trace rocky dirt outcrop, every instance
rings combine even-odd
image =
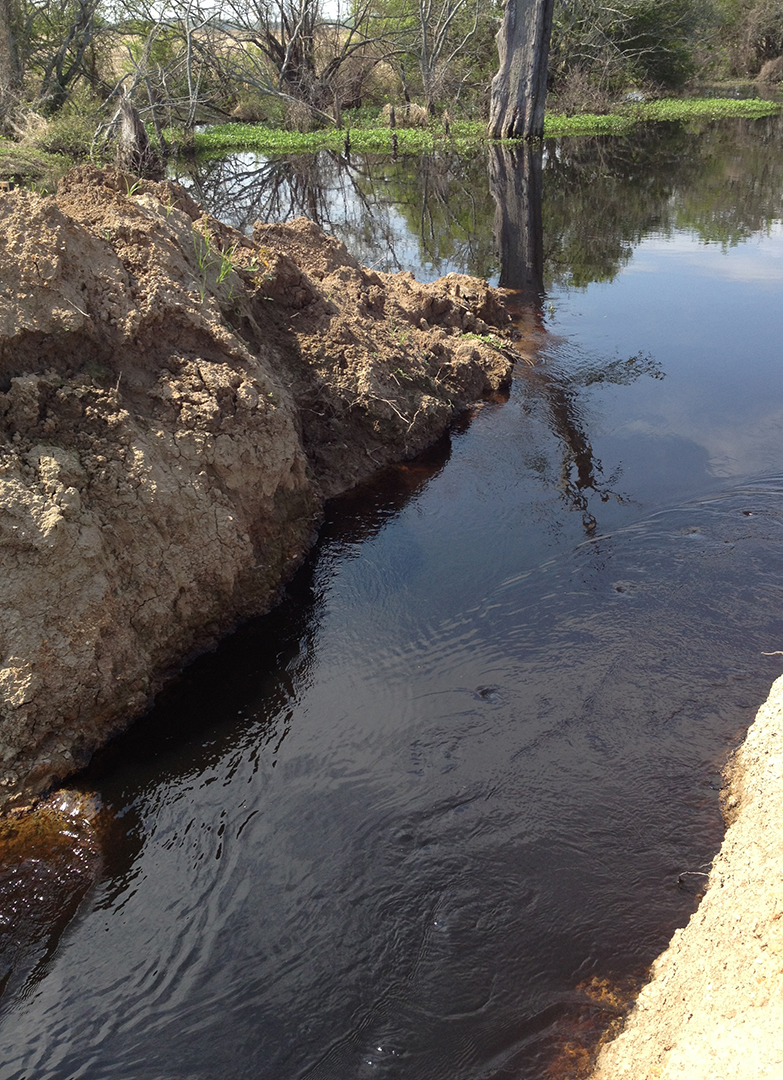
[[[714,860],[706,893],[686,928],[676,931],[667,950],[655,961],[650,978],[618,1038],[602,1049],[593,1080],[779,1080],[783,1075],[783,796],[783,680],[779,678],[729,767],[724,809],[728,827],[720,851]]]
[[[406,275],[382,275],[362,269],[342,246],[307,221],[258,228],[252,240],[210,218],[175,184],[136,183],[123,173],[84,167],[66,176],[52,198],[17,190],[0,198],[0,808],[18,804],[84,764],[94,749],[145,709],[166,676],[241,620],[268,608],[312,541],[324,499],[348,488],[385,463],[413,455],[437,438],[460,411],[508,380],[512,359],[496,336],[507,334],[508,316],[497,296],[481,282],[453,275],[425,288]]]

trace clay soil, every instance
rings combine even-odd
[[[344,247],[307,221],[258,228],[251,239],[214,220],[172,183],[139,183],[120,172],[84,167],[67,174],[52,198],[16,191],[0,195],[0,682],[0,809],[21,806],[85,763],[95,749],[147,708],[165,679],[239,622],[268,609],[314,539],[325,499],[355,485],[386,464],[412,457],[439,438],[458,415],[503,386],[512,371],[508,315],[499,296],[479,280],[453,275],[424,287],[408,275],[382,275],[361,268]]]

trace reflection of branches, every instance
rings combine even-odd
[[[560,366],[554,371],[537,363],[548,340],[542,309],[544,286],[543,186],[542,181],[543,154],[540,147],[527,145],[513,150],[503,147],[492,147],[490,154],[490,186],[496,206],[494,230],[501,261],[500,283],[509,290],[509,303],[519,335],[517,347],[530,367],[523,372],[526,385],[545,407],[548,426],[557,439],[561,450],[561,466],[557,485],[567,506],[580,512],[587,535],[594,535],[597,523],[589,508],[589,492],[597,494],[603,502],[624,498],[613,490],[619,472],[604,480],[601,462],[596,458],[581,419],[578,390],[598,382],[627,385],[646,373],[657,379],[663,377],[659,365],[650,356],[641,353],[624,360],[618,359],[607,362],[583,361],[572,357],[566,373]]]
[[[649,354],[640,353],[629,358],[598,362],[594,359],[573,365],[568,374],[561,370],[556,372],[538,366],[524,371],[525,384],[544,403],[549,427],[559,442],[561,450],[561,466],[557,485],[567,506],[581,514],[587,536],[593,536],[598,525],[589,508],[589,492],[597,494],[603,503],[613,499],[623,503],[626,497],[613,489],[621,474],[619,469],[604,479],[601,461],[596,458],[589,438],[583,427],[578,390],[600,382],[615,385],[629,385],[645,374],[659,380],[665,376],[659,365]]]
[[[384,270],[421,269],[422,264],[431,266],[436,275],[454,268],[487,277],[493,270],[491,234],[485,226],[486,210],[478,201],[473,166],[454,155],[424,155],[412,161],[390,162],[387,157],[352,155],[349,159],[332,151],[268,159],[252,153],[238,153],[223,159],[188,163],[177,177],[210,212],[247,232],[255,221],[285,221],[302,214],[345,242],[358,261]],[[411,251],[411,239],[416,236],[418,251]]]
[[[596,519],[589,509],[589,492],[595,492],[605,503],[612,496],[622,499],[608,486],[620,477],[613,475],[607,484],[602,483],[602,464],[595,456],[589,439],[580,422],[577,396],[573,384],[566,378],[553,377],[540,369],[531,369],[527,375],[527,381],[539,398],[545,403],[549,426],[561,445],[561,465],[558,487],[567,506],[581,513],[584,527],[588,536],[594,535],[597,525]]]
[[[593,362],[577,366],[572,377],[572,383],[587,386],[600,382],[615,385],[629,385],[645,374],[657,380],[663,379],[665,375],[658,362],[648,353],[640,352],[628,358],[605,362],[597,365]]]

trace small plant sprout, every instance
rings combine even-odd
[[[220,258],[217,276],[217,283],[222,284],[225,279],[230,275],[233,270],[233,260],[238,246],[234,244],[226,251],[219,253]]]
[[[224,250],[216,246],[206,224],[202,232],[193,231],[194,250],[200,274],[199,292],[202,302],[206,295],[210,276],[214,277],[214,287],[222,286],[236,268],[236,256],[239,244],[235,244]],[[252,266],[242,268],[256,275],[262,268],[254,262]],[[233,299],[234,285],[230,283],[228,295],[229,300]]]
[[[389,316],[389,328],[392,338],[401,345],[403,345],[411,333],[411,329],[404,330],[395,320],[394,317],[391,313]]]

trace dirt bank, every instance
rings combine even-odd
[[[500,299],[480,281],[453,275],[424,288],[409,275],[382,275],[362,269],[341,245],[306,221],[257,229],[253,241],[210,218],[174,184],[138,183],[118,172],[81,168],[65,177],[53,198],[21,191],[0,195],[0,710],[0,808],[19,804],[83,764],[96,747],[145,709],[166,676],[245,617],[267,610],[312,541],[324,499],[350,487],[383,464],[414,455],[441,435],[455,416],[510,377],[511,358],[474,335],[507,334],[509,318]]]
[[[783,809],[783,681],[781,677],[773,686],[746,739],[729,766],[729,782],[724,807],[728,826],[723,844],[713,864],[706,893],[686,928],[676,931],[668,948],[654,963],[651,981],[645,986],[620,1036],[601,1051],[593,1080],[773,1080],[783,1077]]]

